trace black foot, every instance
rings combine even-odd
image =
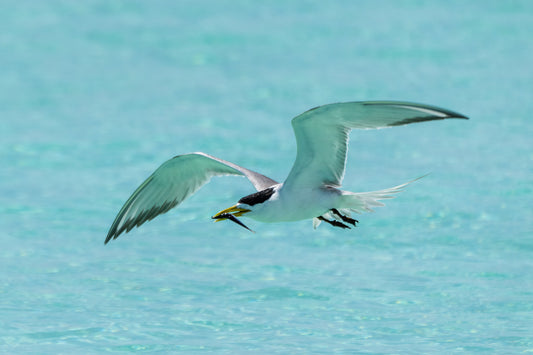
[[[359,221],[343,215],[336,209],[335,208],[330,210],[336,215],[341,218],[343,222],[351,224],[355,227],[357,222],[358,224],[359,222]]]
[[[347,225],[338,221],[334,220],[329,220],[321,216],[318,216],[320,217],[316,217],[320,220],[328,223],[335,227],[339,227],[345,229],[349,229],[351,228]]]

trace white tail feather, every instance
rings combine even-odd
[[[403,191],[403,188],[412,183],[428,175],[427,174],[403,184],[394,187],[376,191],[353,193],[355,192],[343,191],[340,197],[340,206],[336,207],[340,213],[346,217],[350,217],[352,212],[358,213],[369,212],[373,212],[372,207],[380,207],[385,205],[378,200],[390,199],[394,198],[396,193]],[[328,220],[340,220],[343,218],[329,211],[320,216]],[[313,228],[315,229],[320,225],[321,221],[319,218],[313,218]]]
[[[376,191],[355,193],[346,191],[343,191],[343,195],[341,197],[342,204],[341,208],[349,210],[356,213],[373,212],[373,207],[380,207],[385,205],[378,200],[390,199],[394,198],[394,195],[402,191],[404,187],[428,175],[427,174],[403,184],[394,187]]]

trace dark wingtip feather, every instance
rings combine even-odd
[[[155,206],[149,209],[141,211],[138,215],[133,218],[131,218],[124,222],[120,229],[117,229],[119,222],[123,219],[123,214],[119,214],[115,222],[110,229],[106,238],[104,244],[106,244],[112,239],[117,239],[123,232],[126,233],[130,232],[134,227],[138,227],[154,218],[159,215],[167,212],[173,208],[179,203],[176,199],[172,201],[167,201],[160,206]]]
[[[120,220],[118,216],[117,217],[109,230],[105,240],[103,244],[107,244],[110,240],[115,239],[117,238],[120,233],[117,233],[117,229],[118,221]]]
[[[443,119],[453,118],[462,119],[470,119],[464,115],[454,111],[449,110],[444,108],[431,105],[422,104],[410,102],[396,101],[367,101],[361,103],[366,106],[379,105],[384,106],[388,105],[393,106],[402,106],[406,107],[410,106],[414,108],[418,108],[424,110],[432,110],[440,113],[446,115],[442,117],[424,116],[410,118],[390,125],[400,125],[425,121]]]

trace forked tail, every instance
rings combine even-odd
[[[372,212],[374,207],[380,207],[385,205],[379,200],[390,199],[397,197],[394,195],[400,192],[408,185],[426,176],[427,174],[403,184],[393,187],[376,191],[353,193],[355,192],[343,191],[341,198],[341,209],[348,209],[355,213]]]
[[[313,225],[315,229],[319,225],[321,221],[344,220],[350,217],[352,212],[358,213],[369,212],[373,212],[373,207],[380,207],[385,205],[380,200],[390,199],[394,198],[397,193],[402,191],[408,185],[428,175],[427,174],[408,182],[394,187],[376,191],[364,192],[360,192],[356,193],[347,191],[342,191],[337,209],[332,210],[319,217],[313,219]]]

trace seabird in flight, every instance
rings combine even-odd
[[[312,219],[315,229],[322,221],[336,227],[349,228],[359,222],[351,217],[352,212],[359,213],[372,211],[372,207],[383,206],[379,200],[391,198],[410,182],[379,191],[353,193],[340,189],[344,174],[347,155],[349,134],[352,129],[374,129],[397,126],[420,122],[452,118],[467,119],[464,115],[449,110],[422,104],[392,101],[365,101],[328,104],[311,109],[291,119],[297,145],[296,159],[289,174],[282,184],[270,178],[232,163],[201,152],[179,155],[165,162],[137,188],[118,213],[105,239],[105,243],[175,207],[209,181],[211,177],[223,175],[244,175],[258,191],[240,199],[235,205],[217,213],[212,217],[215,221],[230,220],[249,230],[237,217],[244,216],[263,222],[282,222]]]

